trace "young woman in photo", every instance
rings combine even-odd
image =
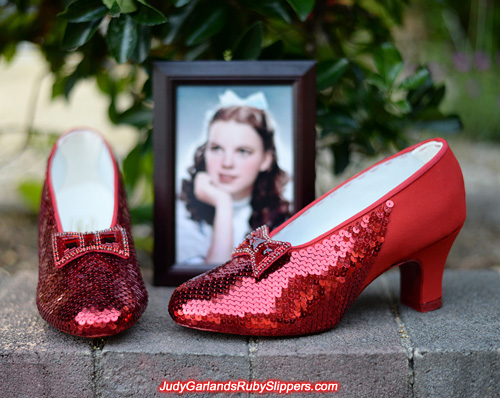
[[[283,198],[283,189],[289,179],[287,174],[279,167],[274,139],[274,127],[267,112],[252,106],[242,105],[234,105],[219,108],[209,122],[207,142],[196,149],[194,159],[194,163],[188,170],[190,178],[182,180],[180,199],[177,205],[177,263],[219,263],[229,260],[234,247],[240,243],[250,231],[264,224],[268,226],[270,230],[279,225],[290,216],[289,202]]]

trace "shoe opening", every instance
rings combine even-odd
[[[103,139],[98,133],[88,130],[78,130],[69,133],[59,139],[50,167],[51,181],[60,221],[63,231],[81,232],[107,229],[112,226],[115,204],[115,170],[113,157]]]
[[[430,141],[409,152],[385,161],[365,171],[357,177],[329,194],[295,219],[290,222],[282,229],[273,235],[273,239],[289,242],[294,246],[301,245],[310,241],[325,233],[359,213],[383,197],[399,185],[416,173],[437,155],[443,146],[442,142]]]

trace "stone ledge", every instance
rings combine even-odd
[[[336,328],[321,334],[290,338],[250,338],[190,330],[176,325],[167,314],[167,304],[173,289],[149,286],[150,303],[144,315],[134,327],[120,335],[100,341],[72,337],[56,330],[45,323],[37,313],[35,298],[37,273],[25,270],[10,276],[0,275],[0,383],[3,395],[11,397],[143,397],[162,396],[155,391],[163,380],[267,380],[338,381],[342,387],[338,397],[498,397],[500,393],[500,334],[500,275],[493,270],[478,271],[446,271],[444,281],[444,307],[424,315],[399,305],[399,286],[397,270],[385,274],[366,289]],[[233,394],[244,397],[249,394]]]

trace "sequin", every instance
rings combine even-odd
[[[361,216],[349,225],[332,231],[331,235],[297,248],[280,241],[288,249],[263,272],[256,276],[252,253],[240,251],[227,263],[187,282],[176,289],[169,304],[169,312],[173,319],[181,325],[197,329],[245,335],[277,336],[309,334],[329,329],[336,325],[361,291],[363,283],[383,243],[394,202],[388,201],[382,206],[383,212],[378,208]],[[247,237],[243,247],[251,246]],[[261,242],[254,247],[256,251],[265,242]]]

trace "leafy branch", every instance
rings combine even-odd
[[[151,65],[154,60],[316,59],[317,63],[317,128],[319,145],[332,151],[334,158],[334,173],[340,173],[348,165],[353,151],[372,156],[391,147],[400,148],[408,144],[408,131],[412,129],[430,129],[439,133],[455,131],[462,127],[457,115],[444,115],[439,110],[446,88],[435,85],[427,68],[423,65],[409,75],[399,52],[392,43],[391,28],[402,22],[402,14],[408,0],[381,1],[301,0],[104,0],[49,1],[43,0],[21,1],[6,0],[0,3],[0,54],[7,60],[14,58],[18,42],[27,41],[37,44],[45,56],[55,79],[52,96],[69,98],[75,86],[84,79],[96,79],[99,88],[109,99],[108,115],[112,123],[133,125],[141,133],[138,143],[124,163],[124,173],[128,189],[133,190],[142,180],[151,185],[152,154],[151,149],[152,111]],[[126,109],[118,109],[118,96],[127,96],[131,105]]]

